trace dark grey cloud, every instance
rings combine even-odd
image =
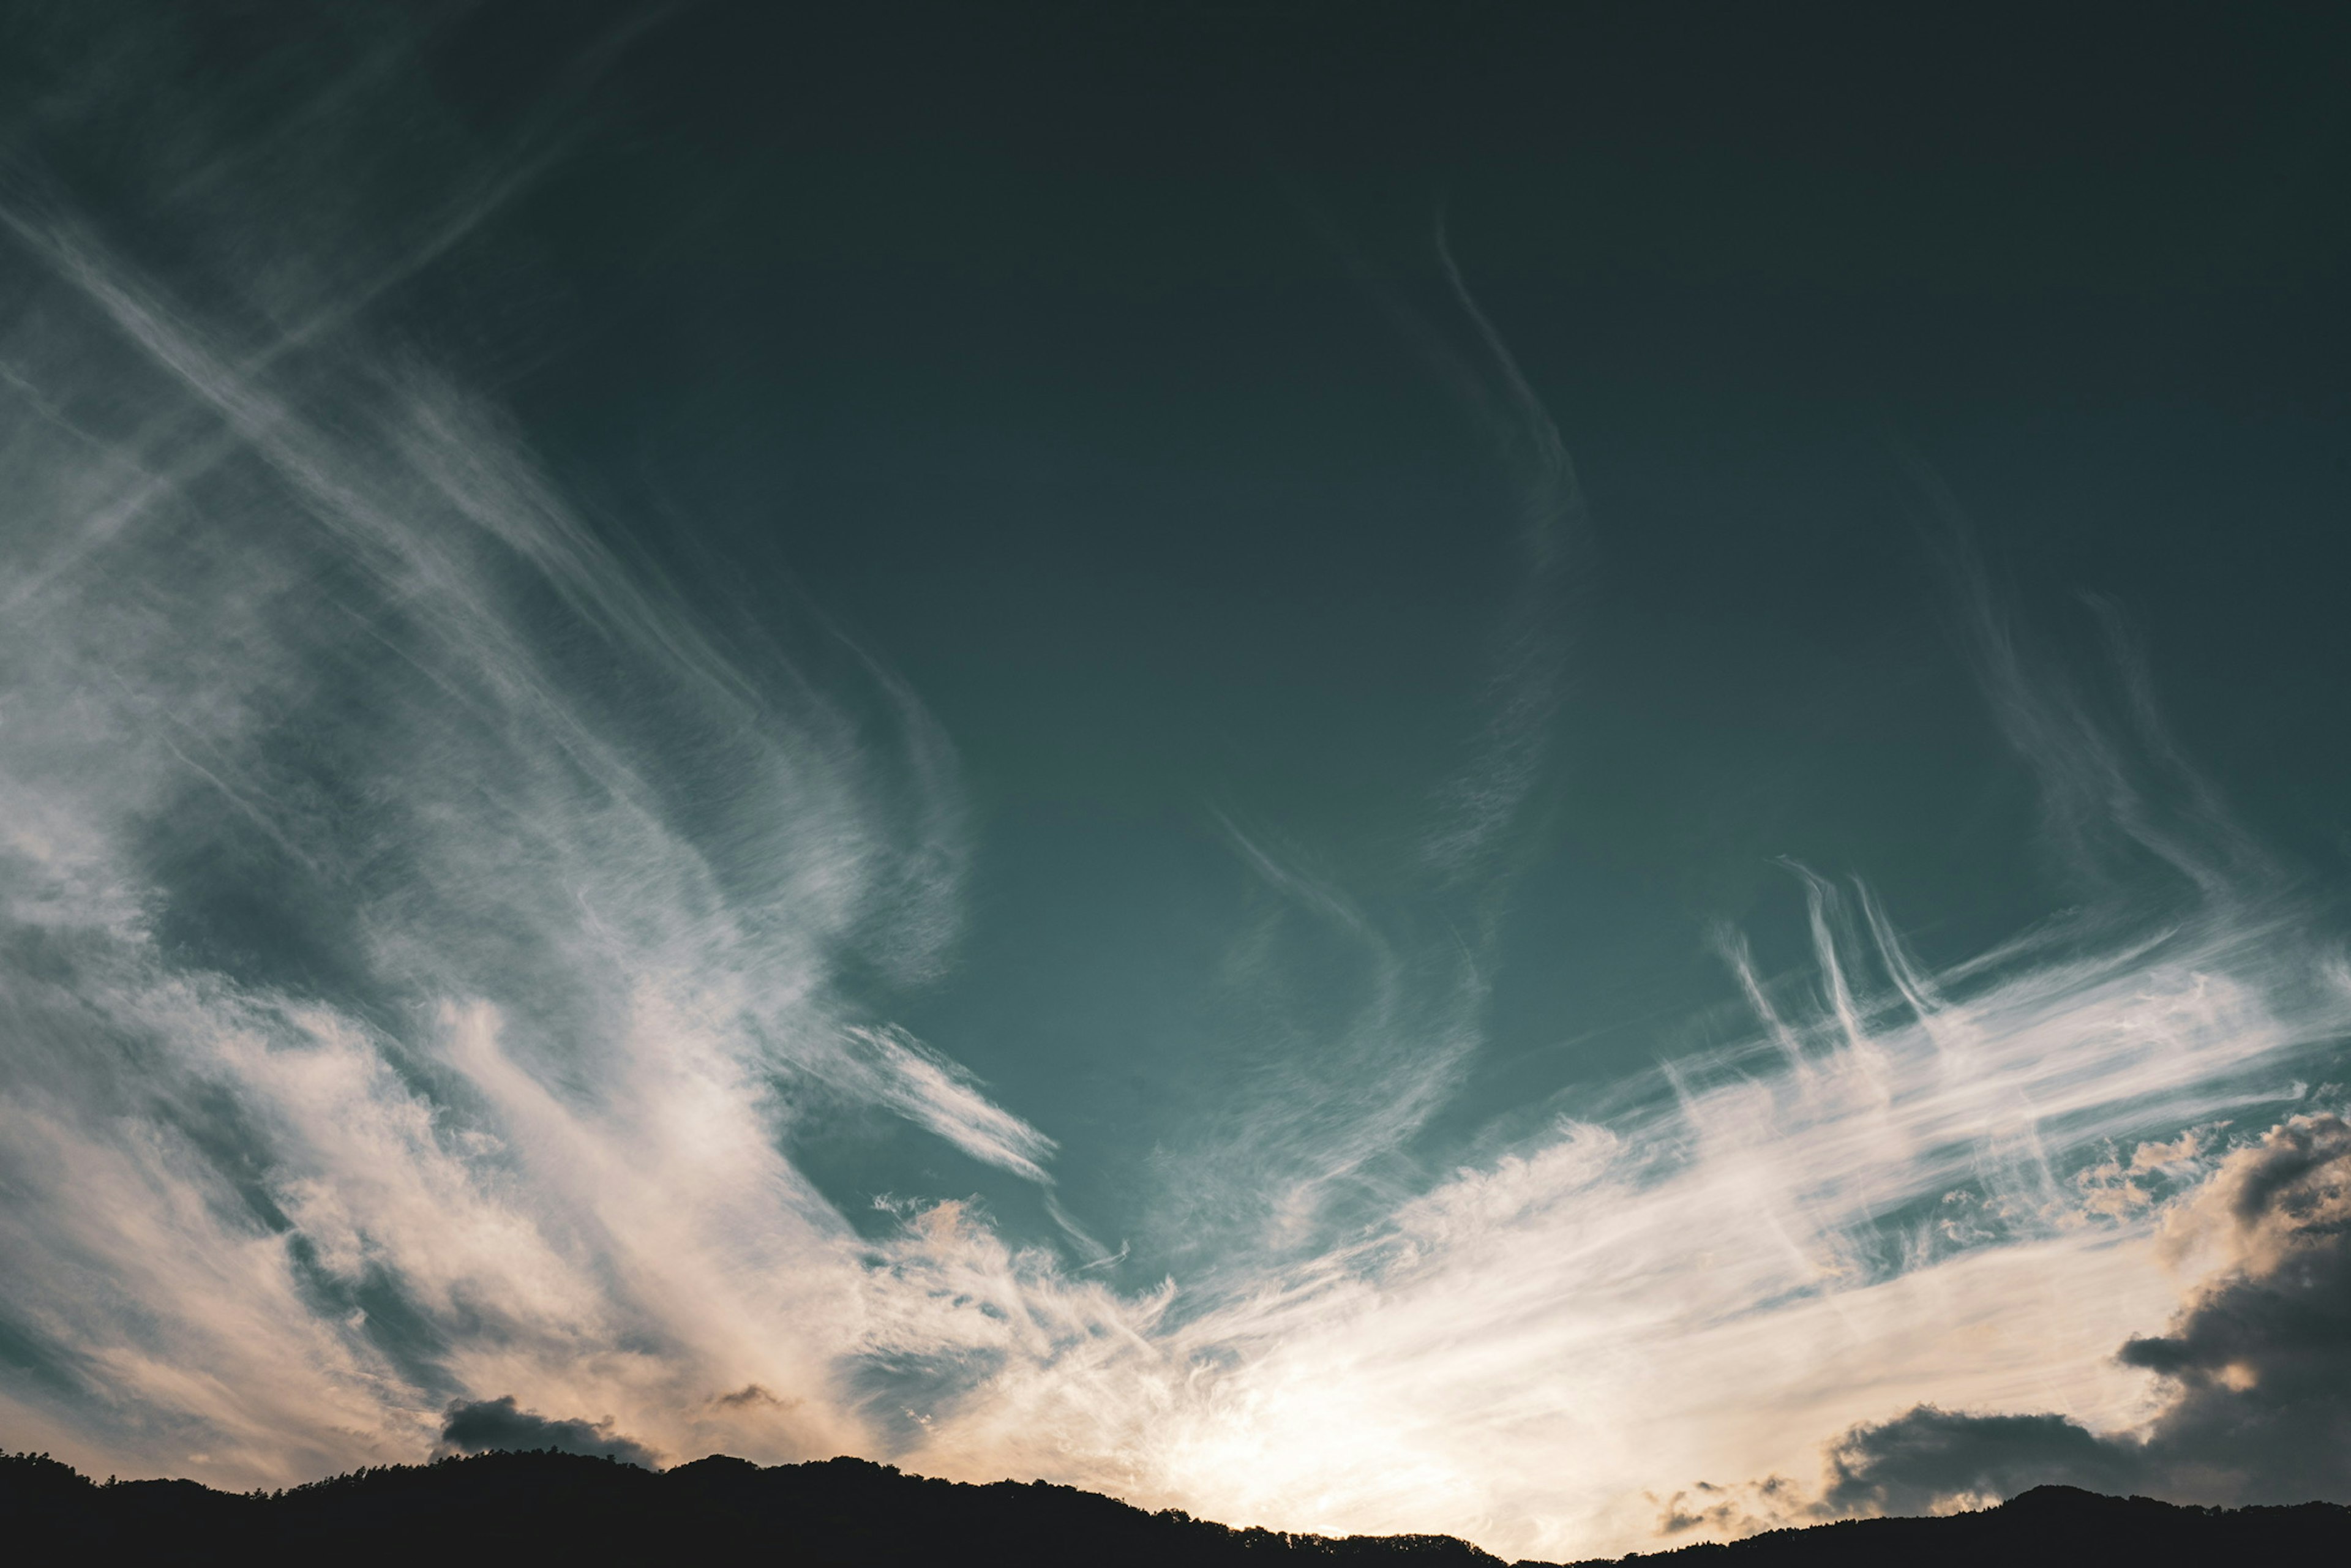
[[[610,1416],[595,1421],[554,1418],[521,1409],[513,1396],[495,1399],[453,1404],[447,1410],[441,1436],[441,1451],[445,1454],[552,1449],[559,1452],[608,1458],[650,1469],[657,1468],[657,1455],[651,1448],[615,1430]]]
[[[2295,1117],[2229,1157],[2179,1218],[2183,1240],[2224,1248],[2228,1265],[2185,1305],[2168,1333],[2127,1341],[2118,1358],[2168,1380],[2172,1397],[2142,1439],[2104,1437],[2058,1415],[1967,1415],[1922,1406],[1882,1425],[1855,1427],[1831,1444],[1829,1481],[1813,1511],[1917,1513],[1964,1497],[2009,1496],[2036,1484],[2064,1483],[2110,1492],[2140,1491],[2180,1501],[2240,1504],[2351,1499],[2351,1122],[2327,1115]]]
[[[1918,1514],[1960,1497],[2009,1497],[2040,1484],[2064,1484],[2113,1494],[2140,1490],[2145,1464],[2137,1445],[2103,1438],[2076,1423],[2054,1414],[1978,1416],[1921,1406],[1885,1424],[1855,1427],[1832,1443],[1829,1458],[1830,1480],[1813,1511],[1833,1515],[1854,1513]]]
[[[2231,1502],[2277,1502],[2351,1496],[2351,1124],[2335,1116],[2291,1121],[2225,1166],[2211,1195],[2236,1228],[2244,1264],[2192,1304],[2164,1336],[2131,1340],[2120,1358],[2172,1380],[2179,1393],[2149,1437],[2148,1451],[2168,1492],[2221,1491]]]

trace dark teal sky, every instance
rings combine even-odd
[[[1494,963],[1489,1045],[1442,1128],[1621,1074],[1694,1041],[1731,989],[1705,930],[1745,920],[1769,963],[1801,957],[1800,899],[1775,856],[1872,880],[1930,960],[1956,961],[2076,897],[2035,852],[2031,779],[1989,720],[1900,450],[1941,474],[2039,636],[2095,663],[2095,626],[2074,596],[2109,595],[2142,631],[2180,735],[2256,822],[2322,876],[2340,866],[2336,800],[2351,759],[2328,720],[2351,647],[2334,603],[2342,547],[2344,37],[2324,17],[1794,17],[1711,7],[872,7],[829,19],[714,5],[664,22],[582,96],[581,140],[476,243],[530,272],[482,349],[553,462],[643,524],[649,547],[760,595],[799,595],[902,673],[954,738],[976,815],[972,933],[946,979],[893,1006],[1062,1138],[1071,1183],[1195,1109],[1184,1086],[1231,1025],[1206,998],[1252,894],[1219,818],[1276,831],[1366,894],[1377,892],[1475,720],[1484,650],[1513,572],[1500,465],[1412,332],[1466,333],[1437,277],[1437,227],[1570,445],[1594,518],[1583,581],[1555,613],[1571,652],[1555,758]],[[432,53],[448,102],[495,136],[548,40],[510,15],[460,29]]]

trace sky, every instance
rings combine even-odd
[[[852,1453],[957,1479],[1048,1479],[1242,1525],[1460,1535],[1504,1556],[1564,1561],[1851,1515],[1965,1508],[2049,1479],[2203,1503],[2351,1499],[2351,1154],[2344,580],[2351,26],[2314,6],[2173,16],[2136,10],[1448,5],[148,5],[11,6],[0,56],[0,1447],[242,1490],[503,1445],[772,1463]]]

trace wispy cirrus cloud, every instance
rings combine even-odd
[[[279,91],[277,111],[183,174],[150,214],[199,256],[225,238],[271,260],[242,278],[192,267],[168,283],[109,244],[56,193],[8,212],[17,307],[0,337],[16,416],[0,464],[16,501],[0,547],[18,594],[5,632],[8,971],[8,1317],[37,1370],[6,1396],[17,1426],[60,1434],[58,1450],[248,1485],[414,1451],[451,1400],[611,1410],[658,1440],[810,1454],[873,1446],[835,1388],[867,1332],[875,1260],[784,1155],[796,1082],[906,1116],[965,1151],[1040,1182],[1051,1145],[935,1051],[871,1021],[834,981],[841,952],[916,970],[955,925],[959,831],[949,749],[898,683],[820,694],[778,650],[724,651],[574,514],[491,409],[424,364],[364,308],[451,232],[447,211],[370,213],[361,267],[319,233],[281,160],[332,131],[360,182],[374,171],[349,137],[371,84],[402,86],[396,45],[372,43],[350,78]],[[754,1383],[787,1396],[739,1406],[709,1396]],[[421,252],[378,243],[405,223]]]
[[[2053,838],[2100,895],[1991,951],[1938,969],[1920,963],[1868,886],[1793,866],[1813,942],[1809,972],[1761,976],[1736,931],[1720,943],[1753,1018],[1732,1042],[1556,1106],[1548,1124],[1515,1145],[1402,1191],[1352,1233],[1189,1293],[1140,1346],[1097,1350],[1081,1378],[1064,1359],[1005,1366],[915,1452],[940,1469],[1008,1453],[1134,1494],[1296,1529],[1412,1531],[1436,1521],[1505,1552],[1561,1558],[1786,1521],[1816,1505],[1823,1433],[1865,1433],[1919,1404],[2003,1413],[2014,1444],[2109,1455],[2171,1406],[2146,1355],[2114,1354],[2169,1317],[2182,1286],[2166,1218],[2218,1189],[2225,1150],[2302,1113],[2351,1022],[2344,954],[2324,908],[2257,852],[2160,727],[2143,665],[2119,643],[2115,701],[2043,671],[1978,572],[1952,579],[1986,668],[1988,694],[2066,831]],[[1269,859],[1267,878],[1409,977],[1415,953],[1334,891]],[[1302,1098],[1287,1150],[1311,1145],[1316,1099]],[[1428,1041],[1407,1025],[1387,1038],[1400,1053]]]

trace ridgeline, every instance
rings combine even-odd
[[[559,1560],[662,1563],[778,1562],[790,1568],[888,1568],[901,1564],[1118,1565],[1123,1568],[1351,1563],[1405,1568],[1502,1568],[1499,1559],[1448,1536],[1327,1537],[1228,1527],[1173,1511],[1151,1513],[1098,1494],[1045,1483],[971,1485],[925,1479],[852,1458],[769,1468],[717,1456],[657,1473],[603,1459],[553,1452],[500,1453],[362,1470],[273,1494],[225,1494],[183,1479],[95,1482],[45,1455],[0,1456],[0,1540],[17,1562],[144,1561],[257,1568],[282,1563],[505,1568]],[[2329,1556],[2351,1538],[2351,1507],[2323,1503],[2222,1511],[2043,1486],[1985,1511],[1938,1518],[1847,1521],[1621,1560],[1714,1568],[1880,1564],[2022,1567],[2111,1562],[2212,1564],[2291,1552]]]

